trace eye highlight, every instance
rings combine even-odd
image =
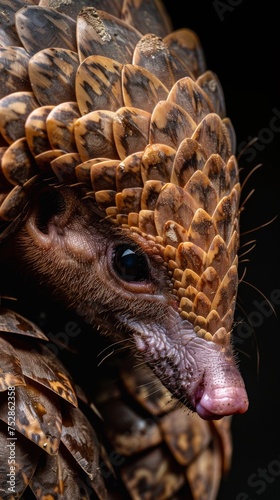
[[[150,275],[148,261],[146,255],[140,250],[130,245],[123,244],[117,247],[116,248],[113,255],[113,267],[118,276],[125,281],[130,282],[142,282],[150,279]]]

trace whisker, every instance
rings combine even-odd
[[[277,319],[277,314],[272,303],[270,301],[265,295],[265,294],[261,292],[262,291],[251,283],[243,280],[242,279],[242,283],[247,284],[245,285],[249,286],[260,294],[265,300],[269,305],[275,316]]]
[[[255,137],[244,146],[244,148],[242,148],[237,157],[238,162],[239,161],[244,153],[246,152],[246,150],[256,142],[258,141],[258,137],[257,136]]]
[[[250,178],[256,171],[257,170],[264,165],[260,164],[257,164],[247,175],[246,177],[242,183],[241,188],[242,192],[244,189],[244,187],[247,183]]]
[[[101,355],[109,349],[114,348],[112,347],[116,347],[115,346],[128,341],[128,339],[121,339],[123,340],[116,341],[116,342],[111,344],[107,346],[101,351],[97,354],[97,357],[101,356]]]
[[[265,223],[264,223],[261,225],[247,231],[241,233],[241,237],[250,233],[256,231],[265,227],[274,222],[278,215],[277,215],[272,218],[272,219]]]

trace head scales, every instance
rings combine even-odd
[[[235,137],[231,122],[226,116],[222,89],[215,74],[206,70],[204,56],[197,36],[187,28],[172,32],[170,22],[163,8],[157,1],[147,3],[120,2],[99,2],[97,11],[92,6],[70,11],[81,4],[67,6],[64,2],[41,1],[38,6],[27,4],[15,14],[15,25],[4,26],[0,34],[2,69],[1,77],[0,130],[2,138],[0,178],[0,216],[3,239],[20,222],[31,192],[42,178],[68,184],[81,183],[106,215],[118,225],[155,242],[168,268],[182,316],[190,321],[198,335],[218,343],[227,343],[233,320],[238,281],[237,270],[237,254],[239,242],[239,206],[240,190],[237,161],[234,155]]]

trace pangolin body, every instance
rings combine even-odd
[[[168,15],[158,1],[37,1],[1,1],[2,23],[0,34],[1,78],[0,129],[1,134],[0,207],[2,261],[6,265],[12,257],[19,272],[33,279],[50,294],[117,345],[123,345],[130,353],[121,366],[122,378],[127,391],[152,415],[163,438],[153,434],[152,448],[162,441],[172,449],[180,468],[180,474],[165,479],[158,463],[170,470],[162,458],[151,458],[145,475],[155,472],[157,487],[143,486],[144,476],[140,458],[121,472],[125,493],[133,498],[216,498],[220,475],[207,474],[209,455],[203,463],[206,480],[202,489],[196,485],[201,465],[192,473],[185,455],[183,459],[168,439],[171,422],[178,418],[184,438],[192,432],[208,453],[221,454],[221,444],[213,448],[213,442],[220,441],[226,450],[227,420],[220,418],[247,411],[248,399],[231,344],[231,335],[238,283],[239,210],[240,187],[233,126],[226,115],[223,93],[217,76],[206,68],[203,52],[196,34],[187,29],[173,31]],[[57,423],[62,441],[87,476],[97,498],[116,498],[96,465],[104,450],[82,414],[75,418],[70,411],[70,425],[63,410]],[[2,391],[14,385],[25,401],[35,397],[28,384],[34,379],[38,398],[38,385],[42,380],[29,365],[49,358],[45,351],[23,355],[22,341],[7,342],[5,333],[2,348],[9,360],[18,359],[5,373]],[[36,460],[29,466],[21,491],[28,485],[36,498],[73,498],[90,498],[87,488],[54,493],[59,477],[44,482],[42,465]],[[111,446],[130,456],[110,416],[115,394],[103,388],[92,398],[101,403]],[[80,423],[92,439],[86,467],[65,438],[67,425],[74,428]],[[75,392],[58,360],[49,359],[53,374],[60,373],[60,391],[54,389],[55,382],[49,374],[47,389],[64,396],[65,402],[77,406]],[[70,467],[55,446],[46,442],[50,468],[59,455],[62,485]],[[3,310],[3,330],[19,335],[18,316]],[[156,409],[150,410],[148,391],[141,395],[140,387],[147,387],[158,379],[158,399]],[[18,423],[18,430],[43,450],[46,432],[37,428],[38,443],[29,429]],[[28,339],[43,339],[44,335],[27,321]],[[196,420],[181,409],[182,405],[199,415]],[[188,485],[182,495],[175,496],[188,477]],[[138,444],[131,453],[144,450]]]

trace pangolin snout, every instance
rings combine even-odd
[[[204,384],[200,389],[196,395],[196,401],[195,408],[200,417],[206,420],[215,419],[219,419],[226,416],[245,413],[248,409],[249,404],[247,394],[243,380],[235,365],[229,366],[223,365],[217,367],[213,373],[208,372],[204,380]]]

